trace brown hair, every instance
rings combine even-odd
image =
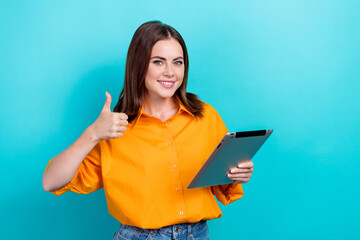
[[[159,21],[151,21],[143,24],[137,29],[133,37],[128,50],[125,71],[124,85],[119,97],[119,99],[113,111],[116,112],[123,112],[128,115],[128,121],[130,122],[136,118],[142,105],[143,98],[146,90],[145,85],[145,78],[149,64],[152,49],[157,41],[172,38],[178,41],[183,50],[184,64],[184,78],[182,84],[174,94],[176,101],[180,102],[185,108],[197,117],[203,117],[202,111],[203,109],[203,102],[194,94],[186,92],[189,64],[188,55],[185,43],[182,37],[174,28]]]

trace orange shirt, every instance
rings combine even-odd
[[[110,214],[123,224],[149,229],[155,229],[174,224],[187,222],[192,223],[221,217],[222,213],[214,197],[214,194],[220,202],[226,205],[242,197],[243,191],[241,184],[230,184],[192,189],[186,188],[222,138],[227,132],[227,128],[214,108],[205,103],[203,118],[197,119],[187,110],[182,105],[177,113],[165,122],[141,111],[140,116],[127,126],[127,130],[121,138],[100,141],[84,159],[71,182],[59,189],[51,192],[57,195],[70,191],[78,193],[89,193],[104,188]]]

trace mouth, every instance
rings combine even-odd
[[[159,82],[161,86],[167,89],[168,89],[172,88],[175,84],[175,81],[169,81],[157,80],[158,84]]]

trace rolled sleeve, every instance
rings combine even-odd
[[[68,191],[70,191],[81,194],[85,194],[93,192],[102,188],[103,186],[101,167],[100,160],[100,148],[97,144],[89,153],[84,159],[80,165],[74,177],[69,183],[62,187],[58,189],[50,192],[58,196]],[[53,159],[51,159],[46,167],[45,172],[50,164]]]
[[[230,184],[226,184],[214,186],[211,187],[212,192],[216,197],[222,204],[227,205],[243,197],[243,189],[241,184],[237,184],[231,183]],[[215,139],[214,146],[218,146],[217,145],[228,131],[228,130],[222,119],[216,110],[214,109],[213,113],[214,113],[213,123],[214,123],[213,129],[215,129],[216,134]]]
[[[244,193],[243,194],[243,189],[241,184],[236,184],[230,183],[232,184],[226,184],[222,185],[212,186],[211,189],[213,193],[220,202],[226,206],[227,205],[243,197]]]

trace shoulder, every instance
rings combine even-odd
[[[224,124],[222,119],[220,115],[216,109],[211,105],[205,102],[203,102],[203,121],[208,122],[214,124],[218,124],[222,125]]]
[[[208,116],[219,115],[219,114],[215,108],[211,105],[207,103],[202,101],[203,105],[203,112],[205,117]]]
[[[217,110],[211,105],[207,103],[203,102],[203,117],[204,115],[203,121],[207,124],[209,128],[214,130],[213,133],[217,135],[213,137],[216,139],[216,141],[220,141],[222,138],[228,131],[224,122]]]

